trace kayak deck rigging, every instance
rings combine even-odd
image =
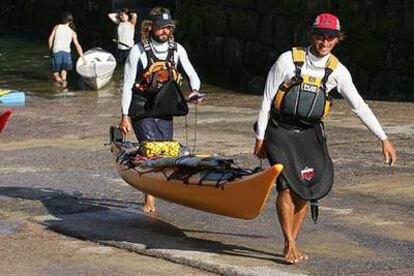
[[[121,178],[133,187],[141,191],[174,203],[204,211],[225,216],[244,219],[252,219],[258,216],[264,206],[277,177],[284,168],[280,163],[262,170],[256,169],[251,170],[238,167],[232,160],[214,156],[191,156],[165,157],[150,159],[142,158],[138,153],[138,144],[116,140],[111,137],[111,148],[115,165]]]

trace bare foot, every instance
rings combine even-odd
[[[284,256],[284,261],[288,264],[295,264],[303,260],[307,260],[308,258],[308,256],[304,254],[301,253],[297,248],[295,244],[296,243],[290,243],[285,246],[283,254]]]
[[[300,256],[300,259],[303,260],[308,260],[309,258],[309,256],[305,254],[304,254],[301,252],[299,252]]]
[[[143,210],[145,213],[154,212],[155,210],[155,198],[152,196],[148,194],[145,195]]]

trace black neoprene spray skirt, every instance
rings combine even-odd
[[[266,131],[264,144],[270,165],[280,163],[284,165],[284,169],[282,175],[290,188],[302,198],[306,200],[317,200],[327,195],[332,188],[333,180],[333,164],[328,152],[323,126],[318,124],[301,128],[297,128],[287,125],[279,124],[275,123],[270,120]]]

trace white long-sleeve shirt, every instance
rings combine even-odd
[[[124,82],[122,96],[122,114],[127,115],[132,99],[132,88],[136,80],[137,68],[139,60],[142,64],[143,68],[146,68],[148,63],[146,53],[136,44],[131,49],[124,68]],[[185,72],[189,79],[191,90],[200,90],[201,83],[199,78],[188,58],[187,52],[181,44],[177,43],[176,49],[174,53],[174,61],[177,65],[179,60]],[[154,54],[159,60],[165,60],[168,54],[169,42],[159,43],[151,39],[150,44]]]
[[[370,131],[381,140],[385,140],[387,137],[375,115],[359,94],[352,80],[351,74],[345,66],[339,62],[336,68],[329,77],[326,84],[328,92],[336,87],[338,92],[341,94],[351,107],[353,111]],[[262,105],[258,115],[258,122],[256,132],[256,139],[263,140],[269,119],[272,102],[281,83],[292,78],[295,74],[295,68],[291,50],[280,55],[278,59],[272,67],[268,74],[263,97]],[[309,46],[306,50],[306,56],[304,64],[301,69],[301,73],[320,78],[324,76],[325,70],[325,66],[330,54],[321,58],[317,57],[310,52]]]

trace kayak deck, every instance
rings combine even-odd
[[[264,170],[235,178],[224,182],[203,179],[202,172],[190,175],[183,179],[171,177],[179,172],[179,168],[171,166],[153,170],[143,171],[139,170],[124,159],[118,158],[127,150],[120,145],[112,142],[111,149],[114,156],[115,163],[119,174],[128,184],[141,191],[174,203],[204,211],[225,216],[244,219],[252,219],[258,216],[264,205],[277,177],[283,169],[282,165],[278,164]]]

